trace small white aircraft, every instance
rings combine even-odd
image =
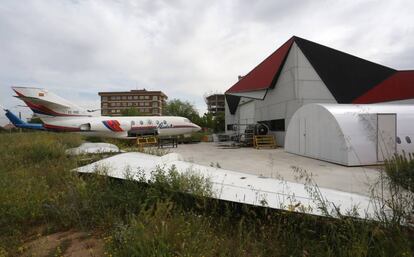
[[[136,138],[137,136],[150,134],[164,136],[173,136],[192,133],[201,130],[201,128],[186,118],[175,116],[131,116],[125,117],[95,116],[91,115],[91,111],[80,107],[68,101],[45,89],[29,87],[12,87],[18,98],[25,102],[26,105],[44,122],[43,126],[43,130],[60,132],[79,132],[86,135],[119,138]]]

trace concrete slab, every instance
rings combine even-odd
[[[296,155],[285,152],[283,148],[271,149],[238,148],[230,149],[220,147],[214,143],[200,143],[196,144],[182,144],[175,148],[170,148],[170,152],[180,153],[184,160],[203,165],[219,164],[221,168],[255,175],[261,175],[267,177],[282,179],[291,182],[297,182],[298,173],[294,171],[294,166],[301,169],[312,175],[317,184],[321,187],[333,189],[352,193],[356,193],[368,196],[370,195],[370,185],[378,180],[379,172],[375,167],[347,167]]]

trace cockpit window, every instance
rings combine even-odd
[[[411,140],[409,136],[406,136],[405,138],[407,143],[410,144],[411,142]]]
[[[184,122],[189,123],[190,123],[189,119],[185,118],[184,117]]]

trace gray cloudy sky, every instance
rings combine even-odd
[[[296,35],[398,69],[414,69],[414,1],[348,1],[246,1],[228,0],[206,1],[163,1],[159,0],[137,1],[74,0],[70,1],[42,0],[25,1],[2,0],[0,4],[0,103],[15,111],[23,111],[26,116],[31,112],[16,106],[21,103],[12,97],[11,85],[19,85],[44,87],[83,106],[99,107],[98,91],[113,90],[126,90],[142,88],[164,91],[170,98],[179,98],[194,103],[201,113],[205,110],[203,94],[212,91],[223,92],[235,83],[238,75],[245,74],[292,36]],[[1,112],[0,125],[6,122]]]

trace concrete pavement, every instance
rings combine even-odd
[[[321,187],[329,188],[348,192],[361,194],[370,196],[370,186],[378,179],[379,173],[376,167],[347,167],[327,162],[287,153],[282,148],[274,149],[234,148],[233,149],[219,147],[214,143],[199,143],[197,144],[181,144],[176,148],[169,148],[169,151],[181,154],[184,160],[203,165],[215,165],[218,163],[221,168],[261,176],[283,179],[290,182],[298,182],[297,178],[298,174],[293,167],[301,169],[312,175],[315,182]]]

